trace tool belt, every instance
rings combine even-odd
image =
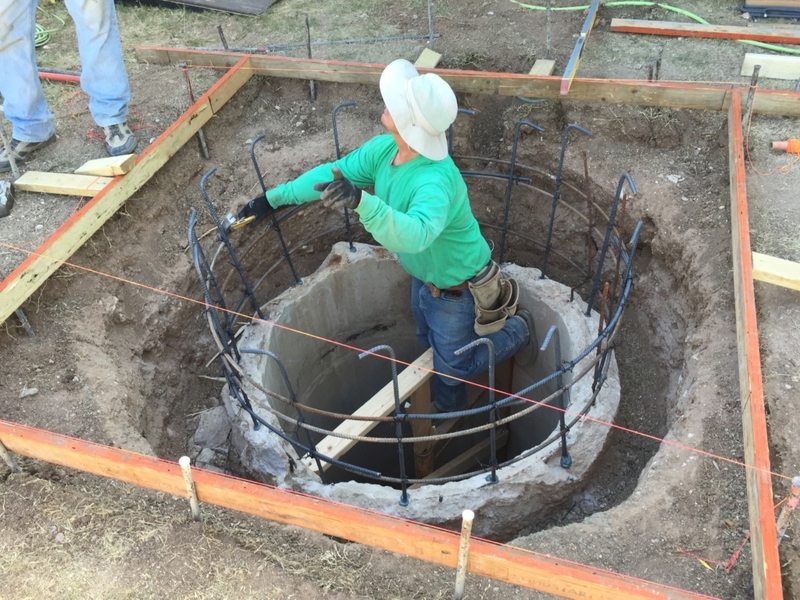
[[[488,265],[477,275],[467,282],[475,303],[475,313],[474,330],[477,335],[484,336],[501,330],[508,318],[516,314],[519,300],[519,290],[518,283],[512,278],[505,279],[501,276],[500,267],[494,261],[490,261]]]
[[[454,293],[469,289],[473,297],[475,308],[474,330],[477,335],[484,336],[493,333],[502,329],[507,319],[516,314],[519,300],[519,289],[516,280],[510,278],[506,279],[502,278],[499,265],[491,260],[476,276],[471,279],[451,288],[441,289],[430,283],[427,284],[433,297],[437,298],[443,293]]]

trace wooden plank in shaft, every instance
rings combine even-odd
[[[231,66],[243,57],[249,56],[251,68],[256,75],[354,84],[377,85],[384,65],[257,55],[251,55],[182,49],[140,47],[136,49],[139,60],[156,64],[175,64],[183,62],[197,66],[224,68]],[[731,92],[747,91],[747,86],[669,82],[650,82],[638,80],[621,80],[589,79],[575,77],[568,96],[570,101],[719,111],[728,109]],[[443,69],[431,69],[450,84],[455,92],[560,99],[560,77],[547,77],[531,75]],[[754,99],[753,109],[755,113],[783,116],[800,116],[800,93],[780,90],[759,90]]]
[[[369,510],[200,469],[192,469],[198,499],[202,502],[315,531],[443,566],[456,568],[459,540],[457,533]],[[709,600],[707,596],[506,545],[476,539],[471,540],[468,572],[567,598],[589,600]],[[0,420],[0,440],[10,451],[20,455],[104,476],[182,497],[186,494],[182,473],[178,463],[85,441]]]
[[[800,263],[790,261],[754,252],[752,253],[753,267],[753,278],[756,280],[796,290],[800,290]]]
[[[0,324],[9,317],[54,272],[138,190],[213,116],[211,97],[224,91],[232,94],[252,75],[252,71],[245,69],[243,77],[240,69],[248,66],[248,58],[244,57],[153,143],[139,157],[134,168],[124,177],[116,178],[80,210],[74,214],[41,245],[26,258],[10,275],[0,282]]]
[[[794,30],[778,29],[771,27],[750,27],[713,25],[694,23],[625,19],[613,18],[609,29],[614,32],[686,37],[709,38],[740,40],[750,40],[774,43],[781,43],[796,44],[800,43],[800,27]]]
[[[570,58],[561,81],[560,94],[565,96],[569,93],[572,81],[578,68],[581,56],[586,44],[589,35],[594,24],[599,6],[600,0],[594,0],[588,9],[588,13],[576,44]]]
[[[750,540],[755,599],[779,600],[783,599],[770,471],[769,447],[757,326],[744,162],[744,153],[740,96],[736,94],[732,99],[728,118],[733,270],[740,388],[745,463],[750,466],[746,471],[749,516],[752,533]]]
[[[397,378],[399,398],[402,402],[421,386],[429,380],[433,371],[433,350],[428,349],[400,373]],[[384,417],[395,411],[395,403],[393,382],[391,381],[380,390],[353,413],[354,416],[373,417]],[[316,449],[321,453],[330,458],[339,459],[356,444],[354,440],[328,435],[316,445]],[[334,433],[356,436],[364,436],[377,426],[378,421],[346,420],[334,429]],[[306,466],[317,473],[317,462],[310,457],[302,459]],[[323,460],[322,464],[323,470],[327,470],[331,465]]]

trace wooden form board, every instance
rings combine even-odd
[[[537,59],[529,72],[529,75],[546,76],[551,76],[555,68],[555,60],[543,59]]]
[[[95,197],[113,180],[108,177],[90,175],[70,174],[34,171],[27,171],[18,179],[14,183],[14,188],[21,191],[47,193],[61,195],[70,195],[82,197]]]
[[[752,76],[755,65],[760,65],[759,77],[787,80],[795,80],[800,79],[800,56],[787,56],[769,55],[753,53],[746,53],[741,72],[742,76]]]
[[[127,173],[135,166],[136,158],[136,154],[128,154],[119,156],[103,158],[88,161],[74,171],[77,174],[104,176],[112,176],[123,175]]]
[[[753,278],[756,280],[796,290],[800,290],[800,263],[790,261],[754,252],[752,253],[753,269]]]
[[[247,68],[249,58],[243,57],[186,112],[140,155],[134,168],[124,177],[115,178],[81,209],[73,215],[7,277],[0,282],[0,323],[6,320],[54,272],[139,189],[177,152],[252,75],[252,70]]]
[[[257,55],[164,48],[138,47],[136,51],[139,60],[155,64],[177,64],[183,61],[192,66],[225,68],[232,66],[244,57],[250,57],[250,67],[257,75],[356,84],[377,85],[384,65]],[[747,86],[618,80],[588,79],[575,77],[572,82],[568,98],[572,101],[721,111],[728,109],[731,93],[748,90]],[[561,77],[547,77],[524,74],[492,73],[477,71],[432,69],[448,82],[456,92],[528,97],[550,99],[563,99],[560,95]],[[800,93],[776,90],[759,90],[754,98],[753,109],[755,113],[783,116],[800,116]]]
[[[562,78],[560,89],[560,95],[568,95],[572,82],[578,68],[581,56],[595,21],[600,2],[600,0],[593,0],[589,8],[585,21]]]
[[[714,38],[741,40],[750,40],[774,43],[781,43],[796,44],[800,43],[800,27],[791,30],[760,26],[761,27],[752,27],[707,25],[696,23],[639,20],[614,18],[611,22],[610,31],[615,32],[687,37]]]
[[[752,533],[750,540],[755,599],[779,600],[783,597],[770,472],[769,446],[757,325],[745,176],[741,105],[740,95],[733,95],[728,118],[733,271],[742,420],[745,464],[749,465],[746,471],[749,516]]]
[[[459,538],[457,533],[365,509],[200,469],[192,468],[192,474],[199,501],[311,530],[451,568],[457,565]],[[706,596],[568,561],[510,546],[472,538],[467,569],[474,574],[568,598],[587,600],[709,600]],[[186,497],[186,487],[178,463],[85,441],[0,420],[0,440],[10,452],[182,497]]]
[[[402,402],[429,380],[433,372],[433,351],[429,348],[419,357],[399,374],[397,379],[399,399]],[[394,386],[392,380],[377,393],[354,412],[352,416],[375,417],[384,417],[395,411]],[[354,440],[328,435],[316,445],[316,449],[327,457],[339,459],[358,442]],[[378,421],[346,420],[334,429],[334,433],[358,436],[364,436],[377,426]],[[318,472],[317,462],[310,457],[302,459],[306,466],[314,472]],[[322,461],[323,470],[327,470],[332,465]]]

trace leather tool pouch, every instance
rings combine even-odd
[[[506,279],[502,278],[499,266],[492,260],[491,267],[486,274],[482,273],[477,281],[470,280],[468,284],[475,303],[475,313],[474,330],[477,335],[484,336],[503,329],[506,319],[516,314],[519,298],[519,290],[517,282],[513,279]]]

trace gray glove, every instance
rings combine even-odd
[[[333,181],[318,183],[313,186],[316,191],[322,192],[320,198],[326,208],[335,208],[344,207],[353,210],[359,205],[363,191],[357,187],[350,181],[343,176],[339,168],[333,166],[332,173],[334,178]]]

